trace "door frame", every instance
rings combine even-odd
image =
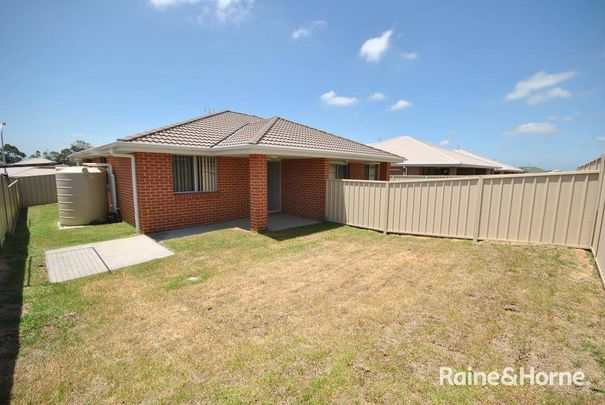
[[[282,170],[281,159],[271,159],[266,163],[278,163],[279,182],[278,183],[279,190],[278,195],[278,208],[274,210],[271,210],[270,211],[268,201],[267,204],[268,213],[277,213],[281,212],[282,204],[281,188],[282,184]],[[270,192],[269,188],[268,175],[267,176],[267,198],[269,199]]]

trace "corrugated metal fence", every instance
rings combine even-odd
[[[605,207],[604,166],[602,158],[598,170],[515,175],[465,176],[388,182],[353,180],[327,180],[326,216],[329,221],[382,231],[395,233],[483,240],[544,243],[592,249],[599,263],[605,265],[605,222],[603,214]]]
[[[10,180],[7,176],[3,175],[0,178],[0,245],[4,243],[5,238],[8,233],[12,233],[15,227],[19,211],[19,200],[18,181],[14,180]]]
[[[582,166],[578,167],[578,170],[585,171],[590,170],[595,168],[599,169],[601,178],[599,191],[598,194],[598,200],[597,211],[595,216],[596,220],[593,237],[592,238],[591,249],[602,280],[605,286],[605,153],[598,158]]]
[[[48,204],[57,202],[57,196],[55,176],[54,174],[50,175],[21,177],[18,178],[18,183],[20,199],[20,206],[21,208],[37,205]]]
[[[451,178],[456,176],[442,175],[391,175],[390,178],[391,181],[407,180],[420,179],[428,179],[447,178]]]

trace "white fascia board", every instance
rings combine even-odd
[[[498,168],[494,166],[473,165],[465,164],[444,164],[422,163],[414,163],[410,164],[406,162],[399,165],[409,167],[448,167],[469,168],[473,168],[494,169]]]

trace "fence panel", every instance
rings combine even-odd
[[[20,206],[23,208],[36,205],[48,204],[57,202],[57,198],[55,174],[40,176],[18,177],[19,183]]]
[[[421,179],[428,179],[451,178],[455,176],[443,175],[391,175],[390,178],[391,181],[405,181]]]
[[[386,182],[356,180],[327,180],[326,216],[329,221],[333,222],[342,223],[365,228],[377,230],[383,230],[385,225],[386,217],[386,205],[388,201],[387,184]]]
[[[535,174],[484,176],[461,176],[444,178],[386,182],[370,181],[328,181],[327,218],[331,221],[367,228],[399,233],[473,239],[545,243],[587,248],[591,248],[595,225],[596,214],[599,201],[600,174],[594,171]]]
[[[19,204],[18,181],[11,182],[7,176],[0,176],[0,244],[3,244],[7,234],[13,231],[17,218],[19,210]]]
[[[476,210],[479,177],[466,177],[444,179],[420,180],[401,182],[390,182],[389,190],[388,232],[425,235],[443,236],[461,238],[472,238],[474,214]]]
[[[483,192],[478,239],[545,243],[590,248],[597,204],[599,184],[599,173],[594,171],[559,173],[489,177],[484,178]]]

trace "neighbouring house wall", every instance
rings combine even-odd
[[[281,165],[281,200],[282,212],[317,220],[323,220],[325,216],[326,190],[326,181],[328,177],[329,165],[329,159],[318,158],[320,159],[283,159]],[[363,176],[363,164],[362,166],[362,178]]]
[[[405,167],[401,165],[392,165],[391,168],[390,174],[393,175],[405,175],[406,173]]]
[[[363,180],[365,177],[365,164],[363,163],[349,163],[348,176],[349,179],[359,180]]]
[[[226,157],[217,157],[218,192],[185,193],[175,195],[173,188],[172,155],[157,153],[135,153],[137,170],[138,192],[141,227],[142,232],[147,233],[195,225],[214,223],[248,217],[250,213],[249,194],[249,169],[248,158]]]
[[[123,220],[135,226],[135,220],[133,194],[132,181],[131,163],[129,158],[117,157],[111,157],[107,157],[107,163],[111,164],[116,181],[117,204]],[[111,201],[110,192],[108,194],[109,205],[111,205]],[[100,163],[100,159],[94,161],[94,163]]]
[[[380,163],[378,170],[378,180],[384,181],[388,181],[390,179],[391,165],[391,164],[387,162],[382,162],[384,163]]]
[[[423,171],[423,168],[421,167],[407,167],[406,175],[422,175]]]
[[[428,166],[426,167],[407,167],[407,175],[455,175],[457,174],[457,167],[438,167]]]

